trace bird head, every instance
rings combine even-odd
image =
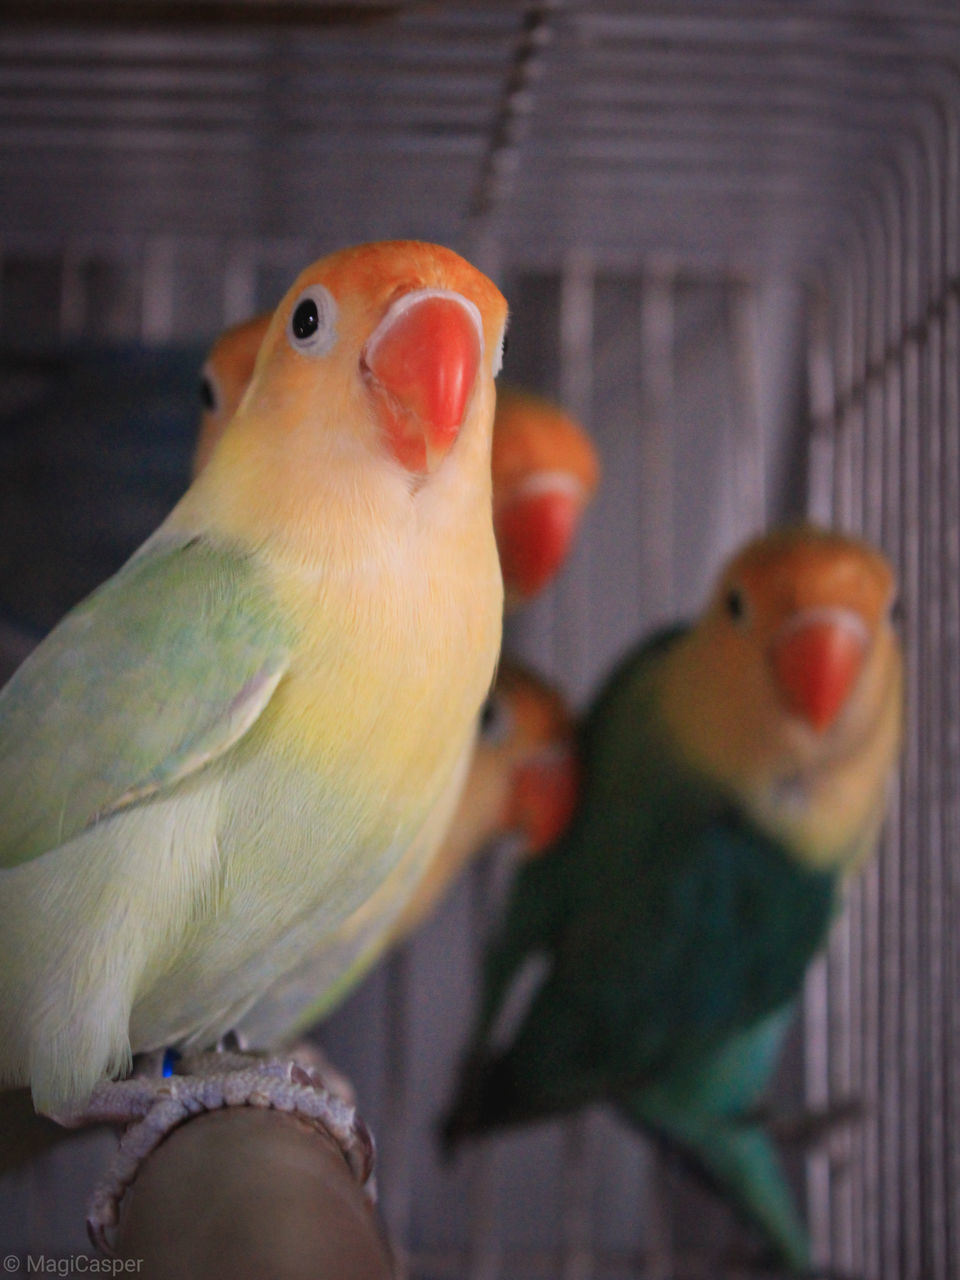
[[[450,249],[422,242],[394,241],[363,245],[335,253],[304,269],[272,315],[261,339],[247,390],[227,423],[227,396],[221,414],[222,436],[198,481],[208,493],[224,482],[208,476],[210,470],[228,476],[235,506],[244,508],[247,529],[262,506],[262,523],[269,525],[279,490],[290,507],[315,523],[338,495],[354,509],[369,498],[371,483],[410,495],[430,486],[451,453],[464,450],[485,465],[470,467],[470,475],[489,474],[490,434],[507,308],[502,294],[484,275]],[[226,354],[242,380],[239,337],[228,342]],[[259,322],[254,320],[244,336],[253,346]]]
[[[263,313],[224,331],[211,348],[201,372],[200,388],[201,410],[200,425],[192,465],[192,473],[195,477],[204,467],[214,447],[240,403],[252,376],[256,357],[271,318],[271,313]]]
[[[723,570],[705,613],[689,635],[671,672],[674,726],[692,758],[748,802],[758,820],[804,845],[827,848],[835,831],[838,846],[856,825],[855,815],[883,791],[900,740],[901,658],[891,616],[895,593],[894,572],[880,552],[856,538],[806,525],[776,531],[747,544]]]
[[[476,767],[500,778],[497,821],[497,832],[519,836],[523,853],[540,853],[561,835],[573,815],[578,793],[579,773],[572,717],[559,693],[531,672],[513,663],[503,663],[481,716],[475,759]]]
[[[492,453],[495,530],[509,608],[534,597],[553,578],[568,556],[583,513],[595,493],[600,470],[595,449],[584,431],[563,409],[540,397],[505,386],[498,393]]]
[[[844,718],[857,714],[857,693],[868,693],[872,669],[885,664],[885,655],[894,643],[890,617],[895,591],[893,572],[884,557],[866,544],[840,534],[804,527],[757,539],[737,555],[722,577],[710,609],[710,625],[727,649],[762,658],[760,666],[770,698],[785,718],[798,721],[811,735],[821,738],[833,730],[842,734]]]

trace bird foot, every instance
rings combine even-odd
[[[136,1075],[122,1081],[104,1081],[95,1088],[85,1108],[79,1114],[54,1117],[70,1127],[102,1123],[126,1125],[118,1149],[105,1176],[97,1183],[88,1206],[87,1227],[92,1243],[105,1252],[113,1252],[106,1233],[118,1223],[121,1200],[148,1156],[172,1130],[199,1113],[231,1106],[271,1108],[299,1117],[333,1139],[371,1202],[376,1201],[374,1140],[363,1120],[341,1092],[343,1077],[328,1068],[324,1058],[318,1063],[299,1053],[286,1060],[230,1051],[187,1054],[177,1061],[173,1076]],[[347,1093],[352,1099],[352,1089],[347,1081]]]
[[[317,1082],[329,1092],[337,1097],[348,1106],[355,1107],[357,1103],[356,1092],[350,1079],[335,1066],[317,1044],[309,1040],[301,1040],[289,1048],[286,1052],[289,1057],[316,1077]]]
[[[770,1135],[785,1145],[795,1145],[805,1150],[814,1148],[835,1135],[862,1121],[864,1117],[864,1107],[858,1098],[847,1098],[822,1109],[811,1109],[794,1112],[771,1112],[766,1122]]]

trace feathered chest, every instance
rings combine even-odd
[[[377,556],[355,558],[350,573],[331,571],[287,577],[277,587],[283,608],[296,619],[298,636],[287,671],[265,714],[263,728],[273,750],[292,762],[345,778],[356,772],[377,788],[392,792],[400,781],[409,792],[434,790],[437,778],[446,776],[458,756],[491,681],[499,648],[502,592],[492,535],[488,546],[469,571],[460,560],[426,553],[416,544],[401,558],[393,547]]]

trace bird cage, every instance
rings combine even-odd
[[[117,0],[6,0],[0,13],[0,340],[6,546],[0,553],[0,636],[9,668],[39,632],[132,551],[185,485],[195,416],[194,381],[205,348],[222,327],[275,303],[303,265],[343,243],[412,236],[452,245],[497,279],[512,305],[508,377],[559,399],[588,425],[601,454],[603,480],[572,559],[554,586],[506,625],[505,647],[557,681],[581,707],[616,658],[649,627],[696,611],[722,558],[750,532],[806,513],[881,544],[898,568],[907,670],[906,748],[879,858],[853,888],[826,952],[810,971],[801,1016],[778,1077],[778,1095],[802,1112],[854,1106],[855,1116],[794,1156],[790,1169],[824,1274],[879,1280],[943,1280],[960,1275],[960,283],[960,8],[946,0],[645,0],[330,4],[320,0]],[[435,1136],[477,995],[477,959],[510,865],[503,851],[471,871],[420,935],[390,957],[317,1034],[352,1080],[379,1143],[382,1212],[411,1280],[690,1278],[744,1273],[752,1248],[713,1200],[638,1135],[600,1110],[484,1143],[447,1165]],[[106,1145],[94,1135],[6,1179],[0,1205],[1,1252],[64,1255],[82,1248],[82,1201]]]

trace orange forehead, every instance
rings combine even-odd
[[[721,582],[721,596],[734,585],[744,586],[758,611],[772,618],[781,617],[799,609],[837,605],[858,609],[866,618],[878,619],[890,605],[895,586],[893,570],[884,556],[868,544],[852,537],[811,526],[800,526],[769,535],[750,544],[732,561]]]
[[[501,386],[498,391],[492,450],[492,468],[497,486],[508,486],[534,473],[544,471],[563,471],[578,479],[588,498],[595,492],[599,476],[599,465],[594,447],[582,427],[557,405],[531,393]]]
[[[498,340],[507,310],[506,299],[490,279],[457,253],[443,246],[419,241],[382,241],[356,246],[339,251],[313,264],[302,273],[287,296],[291,298],[312,283],[322,283],[337,300],[361,294],[376,309],[383,309],[397,293],[423,288],[437,288],[457,291],[477,305],[483,317],[486,341],[491,344]]]

